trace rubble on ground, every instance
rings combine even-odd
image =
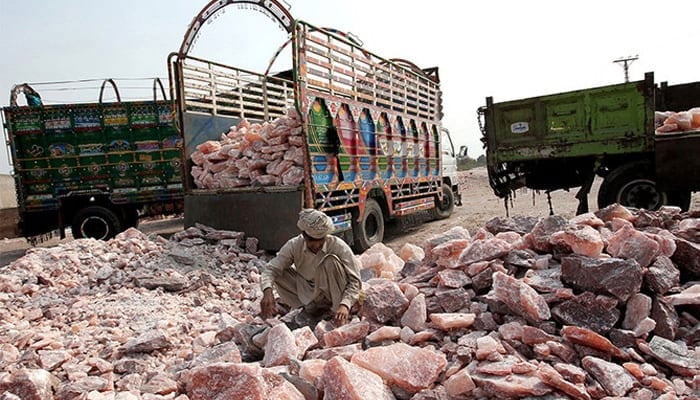
[[[595,399],[612,398],[651,399],[698,398],[700,391],[700,274],[696,268],[700,253],[700,220],[669,206],[656,212],[632,211],[616,205],[568,220],[554,215],[543,219],[496,218],[473,234],[457,226],[417,246],[408,244],[395,255],[381,244],[362,255],[365,299],[360,310],[347,325],[337,327],[325,320],[306,326],[295,312],[265,321],[259,319],[259,273],[270,256],[257,250],[256,240],[237,232],[217,231],[204,226],[190,227],[167,240],[130,229],[107,242],[81,239],[52,248],[36,248],[0,272],[0,389],[5,399],[205,399],[228,398],[265,399],[436,399],[505,398]]]

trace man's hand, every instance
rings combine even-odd
[[[335,326],[341,326],[347,323],[349,312],[349,310],[347,306],[343,304],[341,304],[336,311],[335,314],[333,322]]]
[[[267,288],[263,293],[263,297],[261,300],[261,316],[264,320],[273,316],[277,313],[277,306],[272,289],[273,288]]]

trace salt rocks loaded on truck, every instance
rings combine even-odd
[[[57,229],[63,238],[69,225],[74,238],[110,239],[123,230],[137,226],[140,216],[182,213],[183,202],[181,154],[182,140],[173,123],[173,109],[160,80],[156,78],[153,82],[153,99],[141,101],[123,101],[114,79],[103,80],[98,102],[78,103],[44,104],[39,94],[28,84],[15,85],[11,94],[10,106],[3,109],[6,140],[9,145],[19,211],[19,232],[32,241]],[[46,90],[67,92],[80,89],[80,81],[51,84]],[[113,88],[116,101],[103,101],[105,87]],[[27,106],[19,106],[16,98],[22,93],[26,96]],[[156,99],[159,92],[164,99]]]
[[[259,239],[261,249],[276,250],[298,231],[295,224],[301,208],[317,208],[332,217],[336,232],[360,252],[383,240],[385,221],[426,210],[435,218],[448,218],[459,199],[457,180],[443,172],[443,153],[452,158],[454,153],[449,133],[441,127],[441,95],[437,68],[422,70],[406,60],[386,60],[365,50],[354,37],[329,29],[322,29],[292,18],[277,2],[262,2],[245,6],[262,9],[288,31],[289,39],[275,55],[273,62],[288,43],[292,45],[292,70],[274,74],[258,73],[189,56],[191,42],[204,22],[228,3],[211,2],[192,22],[179,51],[169,57],[171,84],[177,104],[179,124],[184,141],[183,161],[187,172],[185,182],[185,226],[191,226],[198,222],[219,229],[242,231]]]
[[[697,157],[700,147],[700,82],[672,85],[665,83],[655,85],[653,73],[646,73],[644,80],[626,83],[497,103],[490,96],[486,100],[486,106],[479,109],[486,151],[490,184],[498,197],[506,197],[521,187],[546,191],[582,187],[576,195],[580,202],[578,214],[588,210],[587,197],[596,174],[604,179],[596,196],[599,209],[614,203],[641,209],[655,210],[664,205],[674,205],[688,211],[692,192],[700,189],[700,161]]]

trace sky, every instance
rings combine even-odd
[[[548,1],[494,0],[483,2],[444,0],[421,1],[415,0],[285,0],[293,17],[321,27],[330,27],[357,35],[364,43],[365,48],[383,58],[406,58],[421,67],[439,67],[444,111],[443,125],[449,129],[456,147],[468,146],[468,155],[474,159],[483,153],[476,111],[490,95],[498,102],[624,82],[624,68],[612,60],[630,56],[639,56],[629,67],[629,80],[642,80],[645,72],[655,72],[655,81],[676,84],[700,80],[696,64],[698,53],[697,17],[700,13],[700,1],[667,1],[657,4],[627,0]],[[38,91],[46,103],[96,102],[103,79],[116,79],[123,99],[148,99],[154,77],[160,77],[167,86],[167,56],[179,48],[188,25],[209,0],[122,0],[111,2],[101,0],[0,0],[0,106],[8,106],[13,85],[28,82]],[[263,73],[276,50],[286,39],[286,33],[263,14],[231,5],[204,27],[190,55]],[[0,173],[11,173],[7,146],[0,146]],[[271,69],[278,72],[291,66],[291,53],[283,53]],[[51,86],[45,82],[87,81]],[[105,102],[115,99],[111,90],[105,90]]]

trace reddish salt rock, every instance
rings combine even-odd
[[[351,363],[340,357],[335,357],[327,362],[324,369],[322,379],[324,390],[324,399],[331,400],[364,400],[366,399],[391,400],[395,399],[394,395],[386,384],[385,385],[380,376],[355,364]]]
[[[455,239],[441,244],[435,247],[431,252],[432,258],[436,260],[437,265],[449,268],[454,268],[458,266],[459,258],[464,249],[468,247],[472,241],[469,239]]]
[[[370,325],[368,321],[358,321],[360,322],[351,323],[341,326],[324,334],[323,339],[326,346],[331,347],[338,347],[358,342],[362,340],[369,332]]]
[[[476,343],[476,359],[481,360],[491,359],[490,357],[495,354],[505,354],[506,351],[501,342],[492,337],[487,335],[477,338]],[[500,356],[495,358],[500,359]]]
[[[408,327],[415,331],[420,331],[426,328],[427,313],[425,295],[421,293],[411,300],[411,302],[408,308],[401,318],[401,325]]]
[[[696,243],[700,243],[700,218],[685,218],[679,222],[677,227],[674,230],[674,234],[679,237]]]
[[[196,146],[196,149],[205,155],[217,152],[221,149],[221,142],[217,141],[209,140]]]
[[[318,359],[329,360],[335,356],[339,356],[345,358],[346,360],[350,360],[354,354],[358,353],[362,351],[362,346],[359,342],[345,346],[328,348],[312,350],[308,351],[306,355],[306,359]]]
[[[675,306],[686,305],[695,305],[700,304],[700,284],[696,284],[691,286],[684,290],[680,293],[667,296],[665,298],[669,303]]]
[[[397,255],[405,262],[414,261],[419,262],[425,257],[425,253],[423,249],[411,243],[407,243],[402,246]]]
[[[542,321],[547,320],[551,317],[550,310],[544,298],[528,285],[521,281],[500,272],[493,273],[493,284],[492,293],[494,298],[502,302],[514,313],[531,321]]]
[[[461,270],[444,270],[437,273],[438,282],[438,286],[450,288],[460,288],[472,283],[471,279],[467,276],[465,272]]]
[[[627,300],[631,295],[640,291],[643,275],[642,267],[634,260],[623,260],[618,258],[600,259],[595,259],[582,256],[570,256],[562,259],[561,270],[561,280],[570,285],[575,289],[592,292],[598,294],[610,294],[623,301]]]
[[[480,241],[495,238],[494,234],[490,232],[483,227],[479,227],[481,228],[478,228],[473,237],[473,241]]]
[[[622,366],[591,356],[587,356],[582,359],[581,363],[584,369],[590,373],[600,384],[608,395],[613,396],[623,396],[638,383]]]
[[[575,399],[582,400],[590,400],[591,396],[587,392],[584,387],[578,386],[568,381],[556,370],[547,364],[541,363],[539,368],[538,375],[542,382],[562,392]]]
[[[267,367],[283,365],[287,365],[290,360],[297,358],[299,351],[296,344],[296,338],[289,328],[284,324],[278,324],[270,329],[264,349],[265,354],[262,361],[262,365]]]
[[[689,280],[696,279],[700,279],[700,245],[680,238],[676,238],[676,250],[671,258],[673,262],[677,265],[681,272],[689,277]]]
[[[482,374],[500,376],[504,376],[509,375],[513,373],[513,367],[515,366],[515,362],[511,359],[506,361],[488,362],[482,362],[478,364],[475,370],[477,373]]]
[[[674,287],[679,286],[680,282],[680,272],[669,258],[665,256],[659,256],[653,264],[647,270],[644,275],[644,286],[656,294],[664,294]]]
[[[617,300],[611,297],[601,295],[597,296],[590,292],[585,292],[580,295],[576,296],[557,305],[552,308],[552,315],[556,321],[564,325],[570,325],[584,327],[599,333],[606,333],[617,323],[620,317],[620,312],[617,308],[618,303]]]
[[[396,282],[388,280],[382,280],[365,290],[366,297],[361,310],[361,316],[383,324],[399,320],[409,305],[409,301],[405,296]]]
[[[622,205],[617,204],[613,204],[606,207],[593,213],[604,222],[610,222],[615,218],[619,218],[627,221],[634,222],[635,218],[634,214]]]
[[[601,227],[605,225],[604,221],[597,217],[592,211],[588,213],[581,214],[574,217],[569,220],[569,224],[574,225],[586,225],[595,228]]]
[[[307,326],[292,331],[295,338],[295,343],[297,347],[298,351],[298,358],[302,360],[307,350],[317,345],[319,342],[313,331]]]
[[[474,277],[488,269],[490,265],[490,261],[485,261],[483,262],[479,262],[471,264],[464,269],[464,270],[467,274],[470,277]]]
[[[522,326],[521,341],[528,345],[532,345],[540,343],[545,343],[549,341],[553,341],[557,339],[552,335],[548,334],[542,330],[538,328],[527,325]]]
[[[467,328],[473,324],[476,318],[476,315],[472,313],[432,313],[429,317],[433,325],[437,328],[446,331],[453,329]]]
[[[325,365],[327,362],[326,360],[318,359],[311,359],[302,361],[299,368],[299,377],[305,380],[320,389],[322,388],[321,378],[323,374]]]
[[[650,315],[652,303],[652,299],[649,297],[641,293],[637,293],[630,297],[626,304],[626,308],[625,317],[622,324],[623,329],[633,330],[637,327],[639,323]]]
[[[573,253],[595,258],[600,256],[604,247],[604,242],[599,232],[590,226],[586,225],[569,225],[564,230],[551,234],[551,240],[553,245],[564,244],[570,248]]]
[[[513,248],[511,244],[501,239],[495,238],[490,239],[480,240],[474,242],[461,253],[458,260],[458,265],[468,265],[476,262],[493,260],[504,256],[510,252]]]
[[[498,327],[498,331],[501,337],[506,340],[514,340],[521,341],[523,335],[524,325],[516,321],[503,324]]]
[[[680,375],[688,377],[697,377],[700,373],[700,359],[696,352],[690,352],[685,343],[679,344],[658,336],[654,336],[648,344],[643,342],[638,342],[638,348],[667,366]]]
[[[564,326],[561,330],[561,335],[572,343],[579,344],[599,350],[616,357],[624,359],[628,358],[627,354],[617,347],[612,344],[608,339],[588,329],[574,326]]]
[[[409,302],[416,296],[420,293],[419,289],[415,286],[411,284],[407,283],[400,283],[400,288]]]
[[[465,395],[469,393],[476,388],[476,386],[466,368],[463,368],[448,378],[443,384],[447,393],[451,397],[456,397],[461,395]]]
[[[437,352],[424,348],[413,347],[403,343],[398,343],[388,346],[371,348],[363,352],[355,354],[352,358],[352,362],[381,376],[385,381],[410,393],[415,393],[434,384],[447,366],[446,356],[442,353]]]
[[[623,228],[634,228],[634,224],[632,222],[619,218],[613,218],[613,219],[609,224],[613,232],[616,232]]]
[[[287,400],[304,400],[304,396],[290,383],[281,376],[263,368],[256,364],[244,364],[220,363],[191,369],[182,375],[181,381],[184,385],[187,396],[191,400],[233,399],[264,400],[282,399]]]
[[[575,365],[562,363],[555,363],[552,365],[566,380],[575,384],[583,384],[586,379],[586,375],[585,371]]]
[[[659,245],[659,256],[672,257],[676,250],[677,246],[675,242],[676,238],[673,234],[666,230],[663,230],[656,234],[645,233],[648,237],[656,241]]]
[[[40,369],[20,369],[10,373],[4,374],[0,374],[0,392],[7,395],[8,399],[37,400],[54,400],[54,390],[58,389],[60,384],[60,380],[48,371]],[[16,397],[10,397],[13,393]]]
[[[478,374],[472,374],[471,376],[477,387],[487,393],[489,398],[520,398],[532,396],[544,396],[551,392],[551,388],[542,382],[540,378],[534,375],[517,375],[515,374],[501,377]]]
[[[608,240],[607,252],[614,257],[626,259],[635,259],[643,269],[647,267],[656,259],[660,252],[660,247],[658,242],[650,238],[643,233],[638,231],[631,226],[625,226],[614,233],[612,237]]]
[[[471,236],[468,230],[460,226],[456,226],[443,233],[433,236],[427,240],[424,246],[424,250],[426,255],[429,259],[433,260],[437,259],[437,256],[433,255],[432,250],[436,247],[440,245],[454,240],[463,239],[470,240]]]
[[[367,336],[367,340],[371,343],[375,343],[382,342],[386,340],[397,340],[400,338],[401,328],[392,326],[383,326],[371,333]]]
[[[414,333],[408,341],[403,341],[413,346],[418,346],[423,343],[431,341],[434,342],[438,342],[442,340],[443,336],[442,332],[440,330],[432,329],[427,329],[422,331]]]
[[[568,223],[566,219],[560,216],[557,215],[553,216],[549,216],[539,221],[533,228],[531,232],[525,236],[531,245],[531,248],[537,251],[545,253],[551,253],[552,249],[551,240],[551,235],[564,229]]]

